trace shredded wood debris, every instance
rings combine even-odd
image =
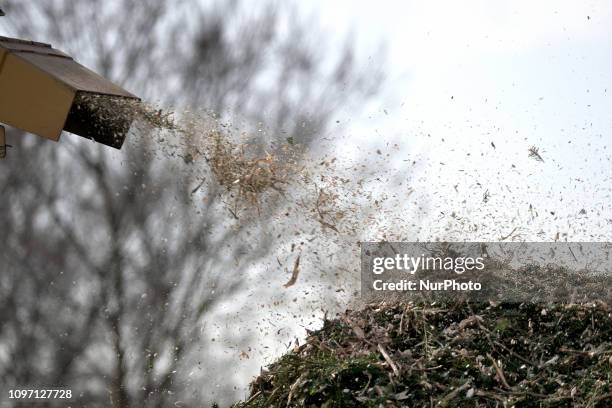
[[[529,157],[533,158],[537,161],[544,162],[543,158],[542,157],[539,152],[539,148],[535,146],[531,146],[528,150],[529,154]]]
[[[298,255],[295,261],[293,269],[291,278],[290,279],[287,283],[283,285],[286,288],[293,286],[297,281],[299,275],[300,267],[300,255]]]
[[[305,343],[270,366],[252,383],[251,396],[246,402],[236,404],[234,408],[265,407],[428,407],[432,406],[469,407],[479,406],[606,407],[612,404],[612,309],[603,302],[584,304],[530,304],[442,303],[438,304],[388,303],[369,304],[363,310],[349,311],[338,319],[325,321],[322,329],[311,334]]]

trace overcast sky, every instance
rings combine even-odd
[[[610,159],[612,73],[612,3],[608,1],[359,1],[343,0],[328,2],[320,0],[301,4],[306,13],[313,13],[330,34],[339,37],[351,27],[362,54],[367,56],[381,42],[387,43],[387,80],[386,93],[378,98],[359,116],[346,111],[342,129],[347,137],[360,143],[340,143],[340,149],[345,155],[362,154],[368,142],[383,146],[391,142],[401,144],[401,153],[392,155],[400,172],[407,157],[417,159],[415,187],[419,193],[411,197],[422,205],[427,229],[418,233],[421,238],[429,237],[438,226],[442,213],[456,212],[463,217],[490,218],[493,227],[487,237],[493,239],[520,220],[524,239],[550,240],[559,232],[575,240],[602,240],[610,237],[612,218],[609,204],[612,167]],[[527,151],[533,145],[539,147],[544,163],[529,158]],[[481,203],[485,190],[491,197],[488,207]],[[535,221],[528,204],[538,209]],[[577,215],[584,207],[588,216]]]

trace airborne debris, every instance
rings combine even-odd
[[[334,212],[334,201],[337,197],[330,193],[325,192],[323,189],[319,189],[317,197],[315,204],[315,209],[318,217],[318,221],[321,225],[334,231],[339,234],[338,228],[335,225],[325,219],[330,217],[341,218],[342,214],[339,212]]]
[[[157,141],[167,146],[161,148],[167,155],[182,158],[185,164],[194,164],[199,158],[204,158],[218,184],[230,193],[235,193],[233,215],[237,219],[238,204],[249,204],[260,210],[261,196],[272,190],[283,194],[283,188],[298,171],[299,149],[292,137],[287,138],[288,144],[263,153],[254,145],[234,141],[218,122],[189,118],[183,118],[176,120],[174,112],[166,111],[145,103],[132,99],[102,95],[96,95],[79,93],[75,101],[77,109],[89,109],[108,122],[123,120],[128,117],[135,120],[134,128],[151,137],[148,141],[153,141],[153,136],[158,136]],[[168,136],[173,134],[179,137],[174,145],[169,142]],[[204,182],[191,191],[196,193]]]
[[[77,93],[74,103],[77,109],[86,109],[96,113],[96,116],[103,118],[107,123],[118,122],[123,122],[127,118],[135,118],[140,121],[141,125],[145,125],[151,128],[174,130],[178,129],[174,119],[174,112],[165,112],[151,105],[135,99],[99,94],[81,93]]]
[[[267,152],[262,156],[253,156],[248,150],[246,145],[233,143],[219,131],[212,131],[210,135],[211,145],[207,150],[207,157],[208,163],[218,183],[229,191],[236,190],[238,199],[254,205],[259,209],[261,195],[266,192],[272,190],[283,193],[283,186],[288,184],[295,168],[294,163],[291,159],[286,160],[288,155],[283,155],[284,159],[281,163],[278,156]],[[283,152],[288,153],[286,147]]]
[[[293,286],[297,281],[299,274],[300,259],[300,255],[298,255],[295,261],[293,269],[291,278],[290,279],[287,283],[283,285],[286,288]]]
[[[531,146],[528,150],[529,153],[529,157],[533,158],[538,161],[543,162],[545,162],[544,161],[539,152],[539,148],[535,146]]]

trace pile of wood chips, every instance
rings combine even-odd
[[[359,311],[349,311],[335,320],[326,320],[322,329],[310,335],[306,342],[270,366],[252,383],[251,394],[247,401],[236,404],[237,408],[256,407],[568,407],[607,407],[612,405],[612,310],[603,301],[585,304],[520,304],[454,303],[442,304],[384,303],[372,304]]]

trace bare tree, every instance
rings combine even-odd
[[[267,254],[274,240],[264,235],[254,243],[244,239],[244,232],[261,220],[244,220],[238,227],[228,228],[221,215],[214,183],[206,185],[208,201],[194,201],[192,187],[199,182],[187,163],[167,157],[157,158],[155,143],[143,135],[118,153],[68,135],[57,145],[13,130],[8,134],[14,146],[7,161],[0,163],[0,232],[4,239],[0,252],[0,390],[21,386],[68,386],[81,393],[76,398],[81,405],[124,407],[135,406],[166,407],[180,400],[190,406],[200,406],[208,390],[206,384],[190,385],[183,374],[193,369],[207,369],[198,356],[203,319],[218,303],[241,291],[240,274],[228,274],[223,271],[244,269]],[[271,3],[244,19],[245,5],[238,1],[208,3],[158,0],[22,1],[3,2],[9,34],[49,42],[141,96],[181,105],[195,105],[214,110],[219,115],[239,115],[254,124],[263,123],[270,138],[292,137],[309,144],[324,130],[339,105],[363,100],[377,91],[380,78],[376,73],[359,71],[349,44],[332,64],[319,45],[326,42],[312,34],[312,26],[294,20],[289,31],[280,30],[285,20],[294,17],[292,9]],[[224,390],[231,398],[231,386]]]

